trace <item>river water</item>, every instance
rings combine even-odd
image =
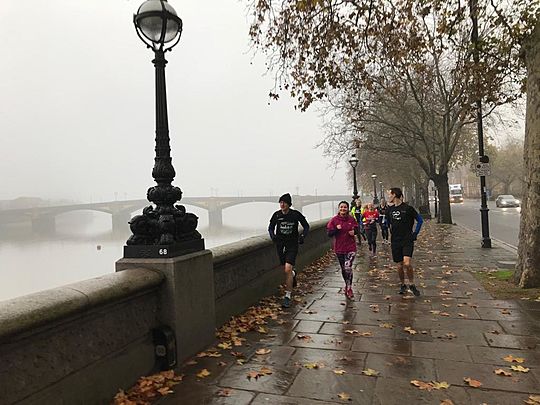
[[[111,215],[90,211],[78,211],[59,215],[56,219],[56,235],[38,236],[32,233],[30,224],[21,224],[2,227],[0,235],[0,301],[111,273],[115,271],[115,262],[122,257],[123,247],[129,235],[129,230],[126,225],[126,232],[121,234],[112,234]],[[265,233],[269,219],[272,213],[279,208],[278,204],[262,203],[238,205],[227,209],[223,212],[224,227],[214,232],[209,233],[207,215],[206,211],[193,207],[187,207],[189,211],[199,216],[199,230],[205,239],[206,247],[210,248]],[[335,203],[321,203],[305,207],[303,213],[310,222],[331,216],[335,209]]]

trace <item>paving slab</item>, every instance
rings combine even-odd
[[[337,375],[331,371],[321,370],[302,370],[299,374],[294,383],[288,391],[287,395],[335,402],[340,401],[339,394],[346,394],[350,399],[341,402],[343,403],[363,405],[371,403],[374,393],[376,381],[376,377],[362,376],[349,374]]]

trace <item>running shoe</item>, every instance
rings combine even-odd
[[[346,293],[345,293],[347,298],[350,299],[354,299],[354,294],[352,288],[352,286],[350,286],[346,289]]]
[[[420,292],[413,283],[409,287],[410,291],[416,296],[420,296]]]
[[[293,288],[296,288],[297,286],[296,270],[295,272],[293,269]]]
[[[289,308],[291,305],[291,298],[290,298],[286,296],[283,298],[282,307],[285,308]]]
[[[407,284],[402,284],[400,288],[399,294],[403,294],[402,295],[406,293],[408,289],[406,285]]]

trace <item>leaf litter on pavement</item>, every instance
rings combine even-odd
[[[267,324],[272,321],[279,325],[286,322],[279,318],[283,313],[280,303],[280,298],[272,296],[260,300],[258,304],[247,309],[243,314],[233,317],[216,332],[216,336],[220,341],[215,348],[210,348],[197,354],[194,358],[215,358],[217,367],[223,367],[228,364],[220,359],[223,355],[219,350],[228,351],[231,356],[236,357],[236,366],[245,366],[245,355],[238,351],[230,350],[234,347],[242,347],[246,339],[240,336],[249,332],[256,332],[269,338]],[[140,378],[136,384],[127,391],[121,390],[116,394],[113,400],[113,405],[150,405],[163,396],[173,393],[172,388],[184,380],[184,374],[176,375],[174,371],[170,370]],[[318,283],[326,269],[334,259],[333,253],[329,252],[305,268],[298,276],[298,287],[295,291],[295,301],[299,303],[305,303],[302,297],[312,292],[313,284]],[[248,379],[257,379],[270,375],[274,372],[268,367],[263,367],[259,370],[248,373]],[[204,379],[212,373],[205,368],[193,373],[194,377]],[[218,396],[230,396],[233,390],[223,389]],[[184,365],[192,366],[199,363],[194,359],[190,359]],[[271,349],[262,349],[257,354],[261,355],[270,353]],[[298,335],[299,339],[312,340],[309,335]]]

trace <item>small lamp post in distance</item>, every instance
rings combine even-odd
[[[353,173],[353,195],[352,197],[355,201],[358,197],[357,181],[356,172],[356,168],[358,164],[359,160],[356,156],[356,154],[352,154],[352,156],[350,160],[349,159],[349,164],[351,165]]]
[[[377,195],[377,191],[376,182],[377,176],[374,172],[371,176],[373,180],[374,193],[373,204],[375,205],[379,204],[379,200]]]

